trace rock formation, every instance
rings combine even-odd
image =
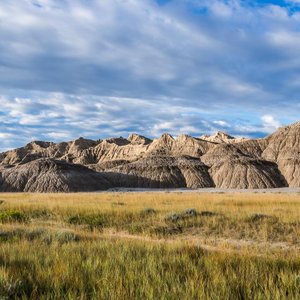
[[[42,158],[23,164],[18,165],[12,168],[7,168],[3,170],[0,176],[0,191],[3,192],[51,192],[65,192],[94,191],[101,190],[110,188],[112,185],[103,175],[81,165],[72,164],[62,161]]]
[[[194,158],[188,157],[151,156],[149,157],[145,157],[133,162],[124,163],[107,171],[112,173],[111,179],[114,185],[120,185],[126,187],[136,187],[134,186],[149,188],[178,188],[182,187],[195,188],[213,187],[214,185],[208,172],[208,167],[203,164],[200,160]],[[129,175],[129,178],[124,177],[118,178],[117,174]]]
[[[215,143],[223,143],[230,144],[246,141],[247,139],[243,137],[241,138],[236,138],[224,132],[223,132],[220,131],[215,134],[210,136],[208,135],[204,135],[200,137],[200,139],[208,141]]]
[[[127,138],[120,137],[95,141],[82,138],[70,142],[56,143],[36,141],[30,143],[23,147],[0,154],[0,191],[62,192],[77,191],[90,191],[103,190],[113,187],[177,188],[181,187],[194,188],[214,187],[225,188],[255,188],[300,187],[300,122],[280,129],[273,134],[263,139],[253,139],[235,138],[227,134],[219,132],[212,136],[203,136],[197,138],[186,135],[181,135],[175,138],[168,134],[163,134],[160,138],[153,140],[134,133]]]

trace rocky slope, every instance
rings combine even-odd
[[[0,178],[0,190],[4,192],[65,192],[94,191],[107,189],[112,187],[111,183],[105,178],[105,176],[81,165],[72,164],[62,161],[50,159],[38,159],[27,163],[18,165],[12,168],[3,169]]]
[[[30,143],[23,147],[0,154],[0,191],[64,192],[75,191],[92,191],[117,187],[135,187],[168,188],[186,187],[191,188],[217,187],[222,188],[253,188],[300,187],[300,122],[282,128],[266,138],[253,140],[238,138],[219,132],[212,136],[204,136],[197,138],[186,135],[181,135],[175,138],[168,134],[164,134],[159,138],[154,140],[132,133],[128,138],[113,138],[95,141],[82,138],[70,142],[56,143],[36,141]]]

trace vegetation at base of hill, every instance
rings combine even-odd
[[[269,299],[300,299],[300,194],[218,194],[174,193],[102,193],[100,194],[1,194],[2,203],[0,207],[0,299]]]

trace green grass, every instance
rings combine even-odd
[[[1,194],[3,201],[0,207],[0,299],[269,299],[300,299],[300,195],[218,194],[175,194],[171,193],[149,194],[59,194],[55,195],[27,194]]]

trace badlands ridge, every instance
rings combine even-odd
[[[127,138],[113,138],[95,141],[81,138],[70,142],[56,143],[36,141],[30,143],[23,147],[0,154],[0,192],[68,192],[104,190],[115,187],[168,188],[206,188],[210,187],[234,189],[250,189],[292,187],[300,187],[300,122],[281,128],[271,135],[262,139],[236,139],[224,133],[220,132],[213,136],[204,136],[197,138],[186,135],[182,135],[174,139],[170,134],[163,134],[160,138],[152,140],[134,133]]]

